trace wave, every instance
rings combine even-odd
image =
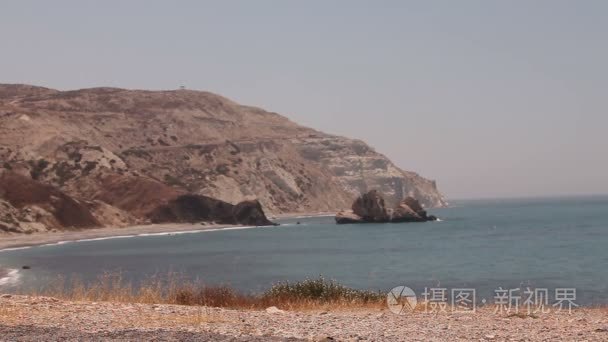
[[[83,242],[100,241],[114,239],[120,239],[137,237],[166,236],[199,233],[229,230],[236,230],[256,228],[263,228],[276,227],[274,226],[235,226],[233,227],[224,227],[214,228],[198,229],[182,231],[174,231],[150,233],[141,233],[137,234],[121,235],[102,237],[60,241],[37,245],[5,248],[0,250],[0,252],[11,251],[47,246],[55,246],[70,243]]]
[[[7,275],[1,278],[0,279],[0,286],[9,285],[13,285],[18,282],[19,279],[21,275],[17,269],[8,269]]]
[[[261,227],[271,227],[269,226],[236,226],[234,227],[212,228],[207,229],[203,229],[183,231],[166,232],[152,233],[145,233],[134,235],[128,237],[136,237],[157,236],[176,235],[197,233],[217,231],[228,230],[234,230],[247,229]]]
[[[27,249],[31,248],[33,246],[24,246],[20,247],[12,247],[1,249],[0,248],[0,252],[7,251],[13,251]]]
[[[335,216],[335,212],[334,214],[330,213],[321,213],[317,214],[305,214],[294,216],[287,215],[285,216],[281,216],[271,217],[271,219],[280,221],[283,220],[303,219],[308,218],[314,218],[331,217]]]

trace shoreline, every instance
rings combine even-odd
[[[326,217],[335,216],[337,212],[322,212],[306,213],[302,213],[297,212],[293,213],[273,214],[269,214],[269,219],[290,219],[305,218]]]
[[[0,235],[0,252],[50,245],[57,245],[67,243],[112,239],[179,234],[196,233],[200,233],[210,231],[257,228],[267,226],[249,226],[206,223],[200,222],[198,223],[182,223],[152,224],[123,227],[108,227],[80,230],[49,232],[44,232],[29,234],[23,234],[13,233]],[[289,213],[287,214],[273,215],[271,219],[282,219],[327,216],[332,214],[326,213]],[[0,263],[0,280],[5,280],[10,278],[11,274],[11,270],[3,267]]]
[[[120,228],[112,227],[70,231],[50,232],[45,232],[29,234],[13,234],[4,236],[0,236],[0,252],[33,247],[83,241],[90,241],[106,239],[128,238],[133,237],[193,233],[231,229],[242,229],[253,228],[253,226],[245,226],[222,224],[180,223],[172,223],[170,224],[156,224],[132,226]]]
[[[151,224],[131,226],[119,228],[115,227],[108,227],[78,230],[70,230],[54,232],[44,232],[28,234],[12,234],[0,235],[0,252],[5,251],[39,246],[82,241],[90,241],[100,239],[125,238],[143,236],[195,233],[218,230],[255,228],[257,226],[250,226],[223,224],[217,224],[200,222],[198,223],[181,223]],[[330,213],[287,213],[285,214],[272,215],[269,219],[294,219],[312,217],[334,216]]]

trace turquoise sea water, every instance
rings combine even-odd
[[[122,271],[124,276],[135,281],[157,273],[180,272],[192,278],[199,278],[210,284],[228,284],[246,292],[260,292],[276,281],[293,281],[323,276],[352,287],[385,291],[399,285],[407,285],[420,294],[425,287],[476,288],[478,300],[485,298],[492,299],[497,288],[548,288],[551,298],[555,288],[577,288],[577,304],[608,304],[608,196],[579,198],[484,200],[454,201],[451,208],[431,210],[432,214],[441,218],[441,222],[385,224],[335,225],[332,217],[288,219],[280,221],[281,226],[184,234],[80,242],[0,252],[0,266],[14,268],[29,265],[31,270],[20,270],[19,283],[0,285],[0,290],[40,286],[57,276],[77,274],[85,280],[91,280],[104,271]]]

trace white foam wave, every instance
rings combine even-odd
[[[116,236],[110,236],[106,237],[92,238],[82,239],[70,241],[62,241],[47,245],[59,245],[74,242],[80,242],[99,241],[113,239],[119,239],[133,237],[138,236],[136,235],[118,235]]]
[[[199,233],[227,230],[236,230],[256,228],[263,228],[276,227],[274,226],[236,226],[232,227],[225,227],[200,229],[181,231],[175,231],[152,233],[145,233],[126,235],[122,235],[103,237],[61,241],[33,246],[16,247],[1,249],[0,252],[11,251],[33,248],[33,247],[54,246],[70,243],[82,242],[99,241],[115,239],[120,239],[138,237],[161,236],[175,235]]]
[[[315,218],[328,217],[332,217],[336,215],[334,214],[320,214],[314,215],[305,215],[290,217],[283,217],[286,219],[292,219],[309,218]],[[281,219],[280,217],[279,219]]]
[[[9,269],[7,274],[4,278],[0,278],[0,286],[8,285],[12,285],[18,282],[19,279],[21,275],[20,276],[19,270],[15,269]]]
[[[25,246],[21,247],[14,247],[2,249],[1,248],[0,252],[7,251],[11,251],[27,249],[31,248],[33,246]]]

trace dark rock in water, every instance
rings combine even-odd
[[[335,217],[336,223],[340,224],[359,223],[364,223],[365,221],[361,217],[357,215],[351,210],[346,210],[338,213],[337,213]]]
[[[393,209],[386,210],[383,197],[375,190],[362,195],[356,199],[352,206],[352,210],[345,210],[336,214],[335,219],[338,224],[364,223],[403,222],[417,222],[434,221],[438,219],[431,214],[430,217],[417,200],[412,197],[408,197],[404,199]]]
[[[391,218],[391,222],[415,222],[434,221],[438,219],[434,216],[428,216],[426,212],[417,200],[412,197],[407,197],[398,204],[398,205],[393,211]]]
[[[243,201],[234,206],[232,212],[235,219],[239,224],[260,226],[267,225],[278,225],[268,220],[264,213],[260,203],[258,200],[250,200],[248,201]]]
[[[260,225],[273,225],[273,223],[267,219],[260,204],[257,200],[245,201],[235,205],[209,197],[201,195],[188,194],[179,196],[165,204],[160,206],[155,209],[148,215],[153,223],[186,222],[194,223],[204,221],[225,224]]]
[[[391,222],[419,222],[424,220],[420,215],[405,203],[401,202],[392,212],[391,217]]]
[[[409,196],[405,198],[398,204],[400,205],[404,204],[414,211],[419,214],[423,211],[426,215],[426,212],[420,203],[413,197]],[[424,215],[419,215],[422,216],[426,216]]]
[[[388,213],[385,207],[385,203],[384,199],[377,190],[372,190],[358,197],[352,205],[352,212],[367,222],[386,222],[390,219]]]
[[[31,269],[31,267],[27,265],[22,266],[22,269],[27,270],[27,269]]]

